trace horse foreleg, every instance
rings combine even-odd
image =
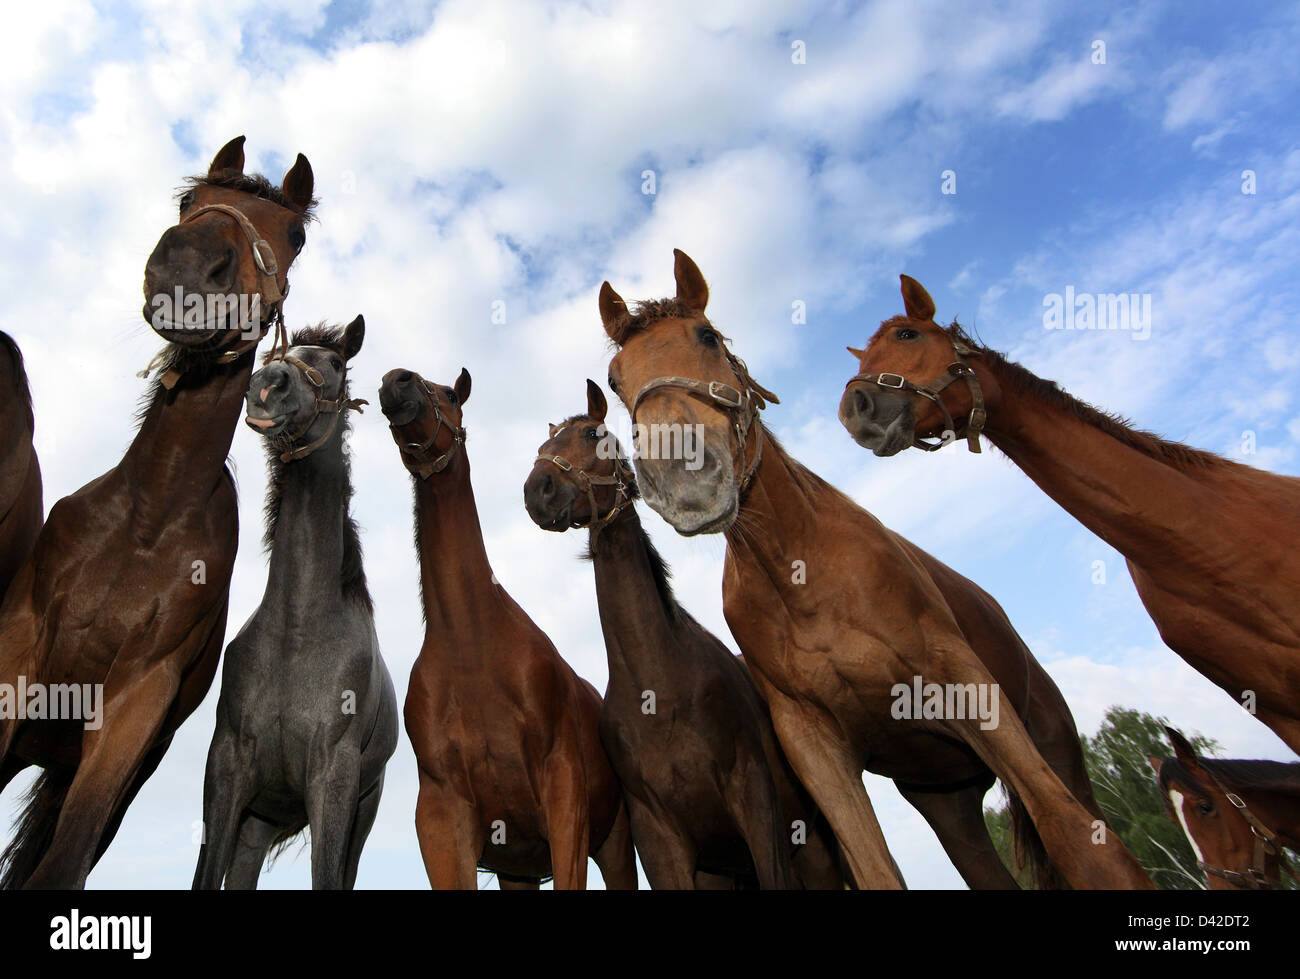
[[[350,890],[354,888],[362,851],[373,826],[377,813],[384,783],[384,773],[381,772],[378,780],[358,801],[356,813],[350,835],[345,873],[344,888]]]
[[[356,749],[345,745],[318,748],[321,765],[309,779],[306,791],[306,806],[311,834],[312,889],[337,890],[344,887],[352,826],[356,817],[359,799],[360,759]]]
[[[150,749],[124,798],[113,814],[101,838],[92,868],[98,863],[113,841],[119,829],[126,812],[143,786],[156,770],[172,741],[172,737],[168,736],[165,740],[158,743]]]
[[[180,678],[170,663],[163,661],[142,674],[122,680],[114,692],[105,691],[103,727],[85,733],[81,760],[70,786],[49,848],[24,887],[30,889],[82,889],[96,856],[104,830],[127,795],[133,781],[160,732],[167,713],[177,694]]]
[[[482,852],[486,834],[469,802],[437,782],[421,770],[419,774],[419,790],[415,818],[417,836],[423,861],[432,889],[477,890],[477,864]]]
[[[784,751],[795,772],[831,825],[858,887],[864,889],[903,889],[905,885],[889,851],[882,830],[862,781],[862,767],[829,722],[818,714],[791,706],[774,697],[769,704],[775,729]]]
[[[994,846],[983,816],[983,799],[993,781],[991,774],[987,783],[949,792],[924,792],[895,783],[901,795],[925,818],[960,875],[971,889],[1018,889],[1018,884],[1001,859]]]
[[[225,889],[230,890],[255,890],[270,847],[279,834],[281,827],[252,813],[247,813],[239,825],[235,851],[225,875]]]
[[[946,727],[952,734],[963,739],[1024,803],[1052,862],[1075,888],[1150,889],[1154,885],[1122,842],[1084,808],[1040,754],[1021,721],[1008,704],[987,719],[948,720]],[[973,663],[974,653],[966,650],[967,663],[958,665],[945,679],[949,682],[995,687],[992,676]]]
[[[697,857],[695,847],[681,830],[640,801],[627,798],[631,834],[651,888],[665,890],[693,890],[695,886],[694,874]]]
[[[242,813],[255,795],[254,777],[255,761],[252,745],[241,742],[234,731],[225,726],[219,704],[217,726],[208,754],[204,781],[202,839],[192,889],[219,890],[235,856]]]
[[[600,871],[607,890],[637,890],[639,885],[635,856],[626,802],[620,798],[619,808],[608,835],[598,848],[593,857]]]
[[[784,825],[771,775],[764,762],[759,763],[752,760],[747,764],[743,762],[728,787],[727,802],[731,816],[750,851],[760,888],[766,890],[783,890],[792,888],[794,877],[791,864],[790,837],[794,829]]]
[[[586,779],[580,757],[575,751],[571,757],[552,755],[541,791],[555,890],[580,890],[586,888],[587,864],[590,848],[589,804]]]

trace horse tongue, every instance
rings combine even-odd
[[[267,429],[275,425],[274,419],[265,419],[255,418],[250,415],[246,417],[246,421],[250,425],[258,428]]]

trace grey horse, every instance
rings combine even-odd
[[[349,401],[346,363],[361,349],[365,323],[360,315],[345,328],[318,326],[297,331],[285,353],[272,352],[253,376],[247,396],[247,423],[267,439],[270,472],[265,541],[270,551],[269,579],[261,604],[226,650],[215,731],[208,755],[204,792],[204,836],[194,880],[195,889],[254,889],[269,849],[284,846],[309,826],[313,889],[350,889],[355,882],[360,855],[377,813],[387,762],[397,746],[398,716],[393,684],[379,651],[356,525],[349,515],[350,467],[343,445],[346,412],[365,403]]]

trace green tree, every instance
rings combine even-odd
[[[1196,858],[1180,827],[1170,818],[1147,756],[1170,757],[1173,753],[1165,734],[1166,719],[1119,706],[1109,707],[1095,737],[1081,736],[1085,764],[1098,803],[1106,819],[1110,831],[1119,836],[1160,889],[1204,889],[1204,874],[1197,867]],[[1007,866],[1013,870],[1022,886],[1033,886],[1028,874],[1016,867],[1010,829],[1010,817],[1005,801],[1000,807],[986,809],[985,814],[993,841]],[[1216,741],[1197,734],[1188,737],[1198,754],[1215,757],[1221,748]]]

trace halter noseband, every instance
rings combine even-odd
[[[967,422],[966,437],[970,451],[980,454],[979,436],[986,422],[986,415],[982,391],[974,371],[962,356],[977,356],[978,352],[959,340],[951,339],[955,360],[940,377],[922,385],[916,384],[893,372],[860,373],[849,379],[845,387],[859,381],[873,384],[880,388],[911,392],[934,402],[942,413],[946,425],[938,443],[927,442],[914,433],[911,445],[926,451],[936,451],[956,439],[956,428],[952,418],[940,395],[947,386],[959,378],[967,381],[972,399],[972,408]]]
[[[1266,874],[1266,857],[1273,856],[1277,858],[1280,870],[1293,873],[1278,835],[1271,830],[1251,812],[1239,795],[1229,790],[1215,773],[1204,767],[1201,769],[1207,773],[1230,803],[1246,821],[1251,829],[1254,840],[1254,847],[1251,865],[1245,873],[1207,864],[1202,860],[1198,860],[1197,867],[1207,874],[1219,877],[1239,887],[1247,889],[1268,890],[1273,888]]]
[[[755,426],[760,430],[752,460],[744,469],[739,480],[739,493],[743,498],[761,463],[763,442],[758,414],[769,403],[779,404],[779,398],[752,379],[745,364],[725,347],[721,348],[740,385],[735,387],[719,381],[705,381],[677,376],[664,376],[650,380],[637,392],[630,409],[631,420],[636,424],[636,410],[647,395],[664,388],[678,388],[698,399],[725,409],[733,415],[733,431],[737,439],[739,456],[743,461],[750,432]]]
[[[295,356],[285,353],[271,362],[281,361],[297,368],[315,391],[314,413],[300,431],[292,435],[285,433],[272,439],[272,444],[281,449],[280,460],[286,463],[306,457],[322,446],[333,434],[344,411],[351,409],[363,413],[362,406],[370,403],[363,399],[347,399],[346,394],[346,381],[341,381],[339,397],[333,401],[319,397],[324,380],[319,371]],[[315,441],[295,448],[294,443],[308,432],[319,416],[325,412],[333,415],[325,433]]]
[[[434,391],[423,377],[418,377],[422,392],[434,415],[437,425],[432,436],[425,443],[398,443],[403,464],[407,470],[423,479],[446,469],[457,450],[466,441],[466,431],[464,427],[451,425],[441,413]],[[453,433],[452,447],[435,459],[429,460],[427,455],[435,446],[439,435],[444,425]],[[390,423],[390,429],[395,430],[400,427]]]
[[[267,333],[268,324],[274,323],[276,331],[276,346],[287,354],[287,335],[284,329],[282,305],[289,290],[287,280],[282,290],[278,281],[278,264],[274,251],[255,226],[238,208],[228,204],[209,204],[196,209],[178,223],[187,224],[206,212],[217,212],[228,215],[236,221],[247,240],[260,278],[259,300],[268,316],[259,316],[259,329],[256,336],[242,341],[223,351],[215,361],[220,364],[232,363],[257,346]],[[181,372],[171,367],[158,379],[165,389],[171,390],[179,380]],[[145,377],[160,364],[165,352],[157,354],[138,376]]]
[[[628,488],[635,486],[635,479],[622,455],[615,458],[613,472],[608,475],[593,475],[576,467],[561,455],[539,455],[537,459],[554,465],[563,472],[575,472],[579,488],[587,494],[590,506],[590,516],[584,524],[570,524],[576,529],[590,529],[593,538],[635,500]],[[595,496],[596,486],[615,486],[615,502],[609,511],[598,518],[599,509]]]

